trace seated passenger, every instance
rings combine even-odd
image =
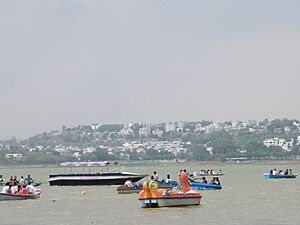
[[[27,189],[29,194],[36,194],[36,190],[34,186],[33,186],[31,182],[30,181],[26,187],[26,189]]]
[[[188,175],[188,179],[189,181],[194,182],[195,178],[194,178],[193,174],[189,174],[191,175]]]
[[[155,181],[154,176],[151,176],[148,180],[148,182]]]
[[[220,185],[221,185],[220,181],[218,177],[216,177],[215,180],[215,184]]]
[[[289,175],[293,175],[292,170],[291,168],[289,171]]]
[[[212,182],[211,180],[210,184],[215,184],[219,185],[220,183],[217,177],[213,177]]]
[[[273,175],[277,175],[277,172],[275,168],[273,171]]]
[[[25,181],[28,185],[30,181],[31,184],[33,181],[33,180],[29,174],[28,176],[25,180]]]
[[[165,182],[168,183],[171,181],[170,176],[171,175],[167,174],[167,178]]]
[[[14,182],[13,181],[11,188],[11,194],[13,194],[14,195],[18,193],[18,185]]]
[[[202,183],[208,184],[207,183],[207,181],[205,177],[202,177]]]
[[[287,168],[284,173],[284,175],[288,175],[289,172]]]
[[[2,193],[7,194],[11,194],[11,183],[7,182],[3,188],[1,192]]]
[[[155,170],[153,174],[155,174],[153,176],[155,181],[158,181],[158,175],[156,171]]]
[[[134,183],[133,185],[132,180],[130,177],[125,183],[124,186],[129,187],[134,187]]]
[[[25,184],[25,180],[23,176],[22,175],[19,181],[18,181],[21,186]]]
[[[26,190],[26,185],[23,185],[19,193],[19,195],[28,195],[29,193],[27,189]]]

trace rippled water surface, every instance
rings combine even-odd
[[[138,194],[117,195],[116,186],[86,186],[68,187],[50,186],[46,183],[41,186],[43,190],[41,198],[36,200],[0,202],[1,214],[0,224],[21,225],[38,225],[55,224],[64,225],[101,224],[118,225],[135,224],[139,225],[174,224],[237,225],[243,224],[276,225],[300,225],[300,179],[268,180],[263,179],[263,173],[273,168],[282,169],[291,168],[295,171],[300,171],[299,165],[238,165],[218,164],[201,166],[180,165],[164,165],[127,167],[127,171],[151,174],[155,169],[160,177],[164,177],[168,172],[175,179],[180,168],[186,168],[189,172],[210,168],[217,169],[222,168],[226,174],[221,178],[223,189],[200,191],[203,197],[200,206],[188,207],[145,209],[139,208],[137,200]],[[14,175],[20,176],[30,174],[37,179],[46,181],[50,174],[64,171],[57,168],[9,168],[1,167],[0,173],[7,177]],[[86,194],[82,195],[83,190]]]

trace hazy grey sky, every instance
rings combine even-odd
[[[300,77],[300,1],[296,0],[283,1],[269,0],[229,1],[124,0],[46,0],[0,0],[0,139],[9,138],[13,136],[24,138],[38,133],[55,129],[60,129],[62,125],[71,126],[94,123],[125,123],[131,121],[155,122],[180,120],[193,121],[205,119],[219,121],[227,120],[277,118],[286,117],[300,119],[299,91]]]

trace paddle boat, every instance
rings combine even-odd
[[[208,176],[223,176],[225,173],[222,171],[216,172],[212,171],[214,172],[199,171],[201,172],[194,172],[192,173],[195,178],[199,177]]]
[[[188,180],[186,172],[181,172],[181,182],[182,190],[178,192],[174,192],[165,190],[159,188],[159,184],[155,181],[151,181],[150,183],[146,181],[143,184],[143,190],[139,194],[139,202],[141,207],[144,208],[165,207],[180,206],[186,206],[199,205],[202,197],[201,194],[191,189]]]
[[[214,184],[204,183],[197,181],[194,181],[190,182],[190,185],[193,190],[209,190],[218,189],[222,189],[222,186],[218,184]],[[178,186],[178,182],[173,180],[168,183],[169,184],[170,184],[174,187]],[[161,185],[161,181],[158,181],[158,184]]]
[[[0,201],[4,201],[17,200],[22,200],[35,199],[40,198],[41,190],[42,189],[36,189],[36,193],[35,194],[23,195],[16,194],[14,195],[10,194],[0,193]]]
[[[289,178],[296,178],[298,174],[285,175],[284,173],[284,175],[276,174],[276,175],[268,173],[264,173],[264,178],[267,179],[274,179]]]

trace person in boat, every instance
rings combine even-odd
[[[154,176],[152,175],[148,180],[148,182],[154,181]]]
[[[133,183],[131,178],[130,178],[125,182],[124,186],[129,187],[134,187],[134,183]]]
[[[25,178],[25,182],[28,183],[26,184],[33,183],[33,180],[29,174],[26,179]]]
[[[216,177],[215,180],[215,184],[220,185],[221,185],[221,183],[218,177]]]
[[[11,194],[15,195],[16,194],[18,193],[18,186],[16,182],[13,182],[11,188]]]
[[[177,188],[177,190],[181,191],[182,189],[181,180],[181,176],[182,170],[180,170],[178,177],[178,184],[176,188]]]
[[[18,182],[20,186],[21,184],[21,186],[25,184],[25,180],[23,176],[22,175],[19,181]]]
[[[200,182],[207,184],[208,183],[205,177],[202,177],[202,181]]]
[[[191,182],[194,182],[195,180],[194,175],[193,174],[189,174],[188,176],[188,180]]]
[[[36,189],[34,187],[31,182],[29,182],[26,187],[26,189],[27,189],[29,194],[35,194],[36,193]]]
[[[158,181],[158,175],[156,171],[155,170],[153,174],[155,174],[153,176],[155,181]]]
[[[289,170],[287,168],[284,173],[284,175],[288,175],[289,174]]]
[[[273,175],[277,175],[277,172],[275,168],[273,171]]]
[[[273,170],[271,169],[269,173],[271,174],[269,175],[273,175]]]
[[[218,178],[217,177],[213,177],[213,178],[210,183],[211,184],[218,184],[219,186],[219,182],[220,183]]]
[[[188,178],[188,174],[186,170],[187,169],[184,169],[181,174],[181,185],[182,187],[181,192],[185,193],[191,190],[191,186]]]
[[[0,182],[3,182],[4,181],[3,176],[4,175],[0,175]]]
[[[11,183],[9,182],[7,182],[3,188],[1,192],[2,193],[7,194],[11,194]]]
[[[13,180],[14,182],[18,182],[17,176],[14,176]]]
[[[29,193],[27,189],[26,190],[26,185],[24,185],[26,184],[22,185],[22,187],[20,191],[19,190],[19,195],[28,195]]]
[[[171,175],[167,174],[167,178],[165,182],[166,183],[170,183],[171,181],[170,176]]]
[[[289,169],[289,175],[293,175],[292,169]]]

